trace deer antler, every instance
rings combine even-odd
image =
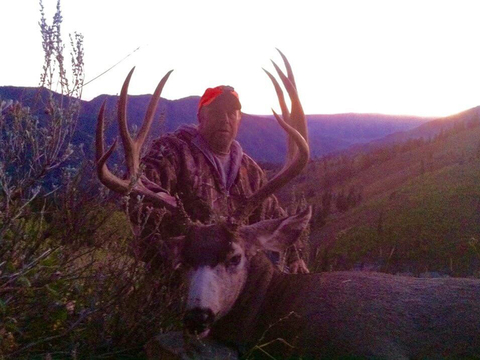
[[[143,196],[145,200],[152,202],[155,206],[161,206],[171,211],[177,208],[177,202],[175,198],[166,192],[162,192],[156,193],[148,189],[142,182],[140,175],[140,163],[141,149],[151,126],[163,88],[170,75],[173,70],[169,71],[162,79],[159,83],[151,99],[142,125],[138,134],[133,140],[128,130],[127,119],[127,96],[129,83],[135,67],[131,69],[122,87],[120,98],[118,105],[118,122],[122,141],[124,148],[126,164],[127,164],[127,179],[122,179],[111,173],[106,164],[107,159],[110,157],[116,146],[117,139],[105,153],[104,149],[104,114],[106,102],[103,103],[98,116],[96,132],[96,151],[97,173],[100,180],[103,184],[112,190],[121,194],[130,194]]]
[[[284,54],[278,50],[288,71],[286,76],[277,65],[272,61],[273,64],[287,91],[291,100],[291,111],[289,111],[285,101],[282,89],[275,78],[268,71],[264,69],[274,85],[282,112],[283,119],[272,109],[274,116],[282,127],[287,133],[289,137],[288,144],[288,154],[286,163],[282,170],[266,184],[251,196],[241,205],[233,216],[236,221],[240,222],[244,221],[246,217],[268,197],[285,185],[302,171],[308,162],[309,156],[309,147],[307,141],[308,134],[305,115],[298,95],[292,70],[290,65]]]

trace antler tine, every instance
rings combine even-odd
[[[292,139],[298,147],[299,151],[296,158],[290,165],[285,167],[266,184],[250,197],[247,200],[238,210],[236,214],[233,217],[241,222],[260,204],[269,196],[282,187],[301,172],[308,162],[309,156],[309,146],[301,134],[295,129],[286,123],[276,112],[272,110],[277,121]]]
[[[139,166],[139,161],[135,161],[139,156],[136,146],[135,146],[128,129],[127,116],[127,97],[129,84],[134,71],[136,67],[133,67],[128,74],[123,84],[118,104],[117,115],[118,113],[118,124],[124,150],[127,167],[127,176],[135,176]]]
[[[309,147],[306,138],[306,121],[300,101],[295,87],[291,80],[285,76],[275,63],[273,63],[288,92],[292,103],[292,109],[291,113],[289,112],[284,99],[283,92],[275,78],[267,71],[265,71],[273,82],[284,116],[284,120],[272,109],[274,116],[282,127],[287,132],[289,139],[289,157],[285,166],[279,173],[266,184],[251,196],[242,204],[234,215],[234,219],[242,223],[249,214],[269,196],[282,187],[301,172],[308,162],[309,156]],[[287,69],[289,76],[293,81],[293,74],[286,58]]]
[[[272,61],[273,64],[283,83],[289,94],[290,99],[292,104],[291,110],[290,123],[285,119],[290,125],[294,127],[307,139],[307,130],[304,112],[301,104],[299,98],[295,84],[292,82],[293,74],[287,77],[277,65]],[[285,62],[287,70],[291,72],[291,68],[288,62],[285,57]]]
[[[295,123],[292,123],[291,117],[284,97],[283,92],[279,84],[273,75],[264,69],[267,74],[271,80],[273,84],[276,91],[279,102],[282,112],[283,120],[291,126],[295,127]],[[288,145],[286,167],[294,159],[297,149],[292,139],[289,136],[287,141]],[[276,64],[272,60],[272,63],[276,69],[285,84],[288,80],[281,71]],[[290,98],[291,96],[289,91]]]
[[[293,74],[289,63],[285,56],[279,51],[283,58],[288,73],[288,77],[285,75],[275,62],[272,62],[288,93],[291,100],[291,112],[287,119],[284,114],[284,120],[301,133],[306,140],[308,139],[308,131],[305,117],[294,82]],[[288,140],[288,159],[292,160],[295,156],[297,149],[295,144],[290,137]],[[273,85],[277,87],[278,83]]]
[[[277,48],[276,50],[278,51],[282,58],[284,62],[287,72],[288,78],[294,87],[296,88],[296,85],[292,69],[288,60],[284,54]]]
[[[263,69],[268,76],[272,82],[274,86],[282,113],[283,119],[288,123],[290,123],[290,115],[284,96],[283,91],[280,86],[278,82],[272,74],[268,71],[264,69]]]
[[[97,175],[102,183],[113,190],[118,192],[122,192],[127,185],[125,181],[113,175],[107,167],[106,162],[114,150],[116,146],[117,141],[116,139],[105,154],[104,149],[104,114],[106,105],[106,101],[104,101],[101,107],[98,117],[97,121],[96,134],[96,151],[97,171]]]
[[[163,88],[173,70],[166,73],[159,83],[150,101],[147,111],[145,115],[145,119],[139,132],[136,138],[137,147],[140,148],[143,144],[150,129],[158,104]]]
[[[139,134],[133,142],[128,130],[127,119],[127,99],[128,87],[134,68],[129,73],[122,87],[121,93],[118,106],[118,122],[122,141],[124,148],[128,174],[126,179],[121,179],[111,173],[106,164],[107,159],[109,158],[116,145],[116,140],[106,153],[104,153],[104,120],[105,102],[103,103],[99,113],[96,132],[96,147],[97,173],[100,180],[107,187],[116,192],[123,194],[130,194],[143,196],[146,200],[151,202],[155,205],[165,207],[170,211],[176,210],[177,206],[176,198],[167,193],[156,193],[150,190],[138,179],[140,163],[140,151],[151,125],[162,90],[169,76],[172,71],[168,72],[162,79],[157,87],[148,107],[146,115]]]
[[[136,176],[139,170],[140,162],[140,152],[151,126],[163,88],[173,70],[170,70],[161,80],[157,86],[155,91],[149,103],[142,125],[138,134],[133,141],[128,130],[127,113],[127,98],[129,83],[135,68],[134,66],[129,73],[122,87],[119,104],[118,105],[118,120],[121,137],[124,145],[128,172],[132,176]]]

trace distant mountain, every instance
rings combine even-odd
[[[410,130],[432,119],[408,116],[395,116],[371,114],[340,114],[336,115],[307,115],[311,152],[313,158],[345,149],[355,144],[364,144],[396,132]],[[259,116],[247,114],[243,114],[243,119],[239,131],[238,138],[247,153],[258,161],[278,163],[283,161],[286,150],[286,140],[283,132],[272,116]],[[172,131],[184,124],[195,124],[198,101],[198,95],[176,100],[161,99],[156,115],[157,119],[164,115],[166,121],[162,124],[158,123],[152,127],[151,136],[157,136],[164,132]],[[101,105],[105,100],[107,104],[107,118],[115,119],[117,96],[101,95],[90,101],[81,101],[81,111],[74,141],[78,143],[84,143],[87,148],[91,148],[97,115]],[[0,99],[8,99],[17,100],[32,108],[43,119],[44,107],[48,93],[45,89],[6,86],[5,86],[0,88]],[[140,126],[151,95],[129,96],[128,111],[129,125],[134,126]],[[106,137],[109,142],[117,136],[116,124],[107,128]],[[60,95],[54,93],[55,98],[60,99]]]
[[[426,122],[417,127],[409,128],[404,131],[394,132],[380,139],[372,141],[365,145],[352,147],[351,151],[365,150],[363,151],[382,147],[388,145],[397,144],[416,139],[430,139],[456,126],[463,126],[467,127],[474,123],[479,121],[480,117],[480,106],[449,116],[444,117]]]
[[[409,116],[400,116],[373,114],[359,114],[351,113],[349,114],[319,115],[308,115],[308,125],[313,157],[316,157],[348,148],[356,144],[364,144],[397,132],[412,129],[424,123],[432,120],[432,118],[424,118]]]

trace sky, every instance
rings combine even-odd
[[[172,100],[203,93],[206,88],[223,84],[234,86],[240,96],[244,113],[268,114],[279,108],[272,85],[262,69],[274,70],[270,60],[282,63],[276,47],[287,56],[293,68],[301,101],[307,114],[372,113],[431,116],[446,116],[480,105],[480,2],[476,0],[318,0],[314,1],[254,0],[231,1],[227,0],[61,0],[63,40],[69,45],[68,34],[78,32],[84,35],[85,61],[85,82],[89,81],[120,61],[114,68],[85,86],[82,97],[86,101],[102,94],[118,94],[126,74],[135,65],[136,69],[130,85],[130,94],[151,94],[157,83],[168,70],[174,70],[161,96]],[[0,85],[38,86],[43,57],[39,27],[40,13],[38,0],[1,0],[0,40]],[[57,0],[43,0],[47,21],[51,23]],[[68,45],[64,56],[69,55]]]

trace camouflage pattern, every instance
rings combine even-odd
[[[152,144],[147,155],[143,157],[145,183],[152,191],[164,191],[178,197],[191,220],[207,224],[215,221],[218,216],[232,215],[242,200],[251,195],[267,182],[266,175],[253,159],[243,153],[238,143],[236,149],[241,152],[237,158],[239,162],[239,168],[238,173],[229,190],[223,185],[218,172],[213,164],[193,142],[198,133],[195,127],[183,127],[173,133],[167,134],[155,140]],[[140,238],[134,249],[143,260],[153,263],[163,262],[162,255],[168,251],[162,251],[162,247],[169,246],[160,240],[181,235],[184,230],[178,220],[178,214],[166,214],[160,210],[146,211],[144,203],[140,212],[134,211],[132,205],[130,215],[133,223],[139,226],[143,224]],[[262,220],[286,216],[286,212],[281,208],[276,197],[272,195],[249,216],[248,223],[255,223]],[[298,259],[298,251],[292,251],[293,257],[289,256],[288,263]]]

